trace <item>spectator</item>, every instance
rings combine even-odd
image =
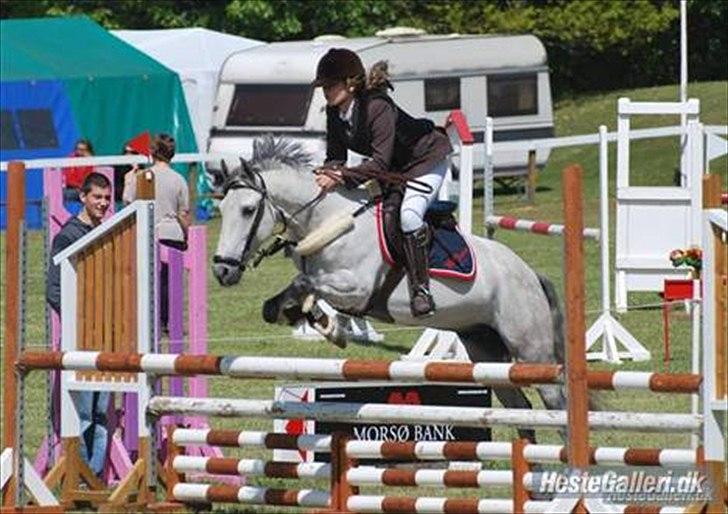
[[[187,185],[182,176],[172,169],[169,164],[175,153],[175,140],[167,134],[159,134],[152,139],[151,150],[153,165],[148,169],[154,173],[155,185],[155,227],[156,237],[160,244],[183,251],[187,249],[187,232],[189,225],[189,197]],[[168,308],[168,266],[163,264],[160,271],[160,319],[162,330],[168,331],[167,326],[169,317]],[[123,197],[124,202],[128,204],[136,199],[136,173],[129,172],[125,180],[125,185]]]
[[[53,240],[51,253],[53,257],[89,232],[101,223],[110,205],[111,199],[111,184],[103,174],[92,172],[85,177],[81,187],[79,198],[83,208],[77,216],[70,218]],[[96,475],[101,476],[104,468],[108,438],[106,414],[110,399],[110,393],[95,391],[77,392],[77,405],[81,426],[81,455]],[[60,268],[51,261],[49,265],[47,281],[46,299],[50,306],[60,315],[61,307]]]
[[[94,171],[92,166],[75,166],[64,168],[63,172],[64,192],[63,190],[64,201],[79,201],[79,192],[83,185],[85,178]],[[83,138],[77,141],[74,149],[69,157],[92,157],[94,154],[92,143],[87,139]]]

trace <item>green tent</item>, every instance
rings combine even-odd
[[[71,152],[76,139],[84,137],[92,141],[96,155],[119,154],[127,140],[143,131],[170,133],[176,140],[178,153],[198,151],[180,81],[176,73],[114,36],[85,16],[61,18],[13,19],[0,21],[0,107],[2,111],[2,144],[0,148],[0,160],[66,156]],[[40,177],[29,173],[27,187],[29,199],[43,198]],[[37,217],[28,212],[31,225]]]

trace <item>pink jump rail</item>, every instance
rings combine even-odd
[[[159,260],[169,265],[169,351],[173,353],[207,353],[207,247],[206,228],[202,226],[190,227],[187,251],[183,252],[171,248],[159,246]],[[125,393],[123,402],[126,415],[121,420],[111,403],[108,414],[110,439],[104,478],[110,484],[117,482],[129,473],[133,465],[133,457],[137,450],[136,397]],[[47,200],[48,229],[49,245],[61,228],[72,216],[66,209],[63,202],[63,184],[61,170],[57,168],[47,168],[43,174],[44,195]],[[186,378],[176,377],[169,378],[169,392],[175,396],[207,397],[207,379],[203,376]],[[52,372],[54,415],[52,422],[54,429],[52,444],[55,460],[61,457],[59,405],[60,373]],[[37,453],[34,464],[35,469],[43,475],[49,468],[48,453],[48,441],[46,437]],[[60,351],[60,320],[57,314],[51,310],[51,348],[55,351]],[[174,418],[178,424],[192,428],[207,428],[207,420],[198,416],[179,416]],[[207,446],[201,446],[191,449],[195,455],[206,457],[223,457],[220,449]],[[111,182],[113,199],[113,167],[95,167],[94,171],[104,174]],[[184,334],[184,316],[185,278],[188,290],[187,321],[187,339]],[[228,483],[238,485],[242,480],[237,477],[218,477]],[[116,433],[116,427],[124,427],[122,438]],[[113,202],[106,217],[113,215],[114,207]],[[160,448],[164,448],[164,442],[160,441]]]
[[[207,247],[206,226],[194,226],[189,228],[188,239],[188,248],[185,252],[159,245],[159,262],[167,264],[169,268],[169,317],[168,321],[169,337],[169,352],[174,353],[207,353]],[[204,376],[186,377],[169,377],[168,389],[172,395],[202,398],[207,398],[207,380]],[[198,416],[173,416],[162,421],[166,424],[172,424],[204,429],[208,427],[206,418]],[[223,455],[219,448],[208,446],[197,446],[190,449],[190,453],[202,457],[219,458]],[[188,325],[188,332],[185,346],[184,323],[184,281],[185,273],[187,277],[188,295],[187,313]],[[218,476],[217,479],[233,485],[241,485],[243,477]],[[137,409],[129,410],[132,416],[127,424],[133,427],[139,426],[136,419]],[[160,441],[161,449],[166,447],[166,441]],[[132,441],[127,441],[128,448]]]

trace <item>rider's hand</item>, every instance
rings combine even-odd
[[[317,172],[315,178],[316,184],[320,187],[323,192],[328,192],[344,182],[342,174],[340,170],[328,169],[322,169]]]

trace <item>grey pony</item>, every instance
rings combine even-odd
[[[373,318],[404,325],[421,326],[454,331],[459,335],[472,361],[546,363],[563,362],[563,317],[554,286],[549,279],[536,273],[519,256],[499,242],[472,235],[467,239],[476,255],[478,271],[473,282],[439,278],[432,279],[431,290],[437,307],[435,314],[422,320],[411,316],[406,280],[400,281],[385,304],[388,318],[373,314]],[[356,210],[369,199],[365,190],[338,188],[310,208],[301,209],[319,194],[310,163],[310,156],[296,143],[266,137],[255,142],[252,160],[225,177],[226,193],[220,205],[222,222],[213,268],[214,275],[222,286],[230,286],[239,282],[245,265],[274,232],[277,223],[286,223],[288,238],[297,241],[324,224]],[[301,303],[312,296],[324,300],[343,313],[359,313],[366,309],[372,297],[382,284],[389,269],[379,250],[374,209],[369,209],[355,219],[354,226],[317,252],[303,259],[288,251],[299,272],[290,285],[277,297],[274,308],[268,300],[266,320],[276,322],[295,321],[282,315],[284,299]],[[532,408],[529,399],[518,388],[493,388],[496,395],[505,408]],[[546,409],[565,409],[565,392],[560,385],[537,387]],[[344,335],[343,324],[336,319],[324,335],[338,344]],[[520,436],[534,439],[532,430],[520,430]]]

